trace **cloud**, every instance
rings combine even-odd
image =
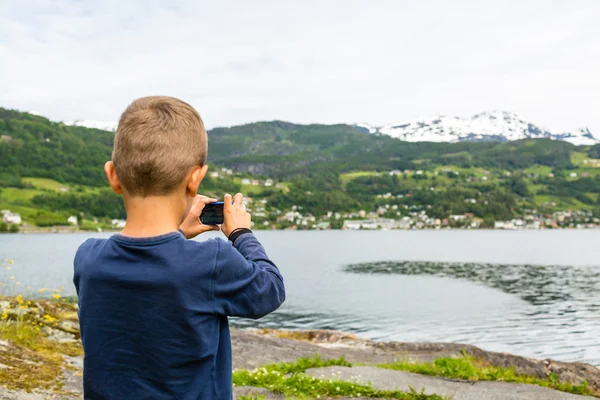
[[[167,94],[181,97],[199,109],[208,126],[229,125],[265,119],[281,119],[299,122],[366,122],[380,124],[438,114],[470,115],[482,110],[503,108],[557,131],[588,124],[593,132],[600,132],[600,115],[596,111],[600,90],[600,32],[596,23],[600,15],[600,3],[593,1],[562,2],[532,1],[479,2],[474,1],[312,1],[292,2],[270,1],[176,1],[167,5],[152,1],[42,1],[0,2],[0,106],[38,111],[56,120],[88,119],[115,120],[131,99],[148,94]]]

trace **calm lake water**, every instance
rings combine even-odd
[[[258,321],[233,320],[232,324],[242,327],[266,327],[296,329],[337,329],[377,340],[462,342],[476,345],[489,350],[504,351],[527,356],[600,364],[600,231],[408,231],[349,232],[337,231],[307,232],[257,232],[258,236],[284,275],[288,294],[286,303],[279,311]],[[23,287],[30,285],[32,291],[42,287],[63,288],[72,295],[72,257],[79,244],[89,237],[108,237],[109,234],[38,234],[33,235],[0,235],[0,259],[8,258],[16,260],[11,272]]]

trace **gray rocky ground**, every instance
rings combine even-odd
[[[554,372],[561,381],[577,384],[585,379],[595,389],[600,388],[600,370],[587,364],[558,362],[547,360],[535,360],[508,354],[488,352],[472,346],[447,343],[424,343],[374,342],[337,332],[315,331],[296,333],[268,331],[259,333],[246,331],[232,330],[233,364],[234,369],[251,369],[271,363],[292,362],[302,357],[312,357],[317,354],[324,359],[343,357],[352,364],[370,364],[387,363],[402,359],[424,362],[438,358],[460,356],[465,352],[496,366],[514,367],[517,371],[543,378]],[[426,393],[434,393],[457,400],[558,400],[583,399],[587,397],[564,393],[537,386],[499,382],[469,382],[452,380],[366,366],[350,367],[329,367],[307,370],[307,374],[317,377],[332,378],[372,385],[376,389],[395,390],[407,390],[411,387],[417,390],[424,388]],[[15,392],[0,388],[0,400],[81,399],[82,359],[66,357],[67,367],[64,372],[64,389],[69,395],[39,391],[34,393]],[[267,399],[283,399],[284,397],[259,388],[235,387],[234,397],[251,394],[265,395]]]

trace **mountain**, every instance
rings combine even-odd
[[[375,127],[361,123],[355,125],[372,133],[377,133],[387,135],[404,141],[415,142],[443,142],[450,143],[468,141],[485,141],[504,142],[525,139],[549,139],[566,141],[576,145],[593,145],[600,142],[586,127],[567,133],[553,133],[521,118],[517,115],[510,112],[497,110],[477,114],[469,118],[465,118],[453,116],[438,116],[428,119],[415,120]]]
[[[390,124],[379,127],[373,126],[366,123],[355,123],[355,127],[372,134],[383,134],[403,141],[414,142],[432,142],[451,143],[468,141],[473,142],[504,142],[525,139],[548,139],[566,141],[576,145],[592,145],[600,143],[600,139],[595,138],[587,127],[581,128],[572,132],[560,133],[553,133],[521,118],[517,114],[500,110],[478,113],[470,118],[442,115],[427,119],[422,119]],[[91,128],[115,132],[119,123],[112,121],[81,120],[63,122],[65,125]]]
[[[336,174],[354,171],[383,171],[425,169],[440,165],[454,165],[464,168],[478,167],[483,168],[523,169],[536,165],[565,168],[572,165],[571,156],[573,152],[588,152],[591,158],[600,157],[600,144],[589,148],[578,149],[570,142],[555,140],[478,141],[459,141],[455,143],[415,142],[397,140],[385,134],[369,134],[367,129],[353,125],[295,124],[283,121],[266,121],[225,128],[215,128],[208,131],[210,164],[231,168],[240,173],[258,174],[284,180],[309,174]],[[44,177],[67,183],[73,183],[91,186],[104,186],[105,180],[101,165],[111,157],[114,132],[82,127],[83,121],[71,126],[28,113],[0,108],[0,184],[3,177]],[[590,132],[580,131],[580,137],[584,138]]]
[[[64,124],[70,126],[76,126],[89,128],[93,129],[97,129],[114,132],[117,129],[118,123],[113,121],[107,121],[85,120],[76,120],[72,121],[65,121]]]

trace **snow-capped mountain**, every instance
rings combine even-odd
[[[365,124],[356,124],[356,126],[366,129],[371,133],[378,133],[388,135],[405,141],[416,142],[422,141],[437,142],[484,141],[509,141],[523,139],[543,138],[568,141],[576,145],[592,145],[600,142],[600,140],[596,139],[586,127],[567,133],[553,133],[522,119],[516,114],[504,111],[492,111],[477,114],[469,118],[464,118],[452,116],[438,116],[428,119],[423,119],[391,124],[380,127],[375,127]]]
[[[113,121],[107,121],[85,120],[77,120],[73,121],[65,121],[64,124],[71,126],[78,126],[97,129],[109,131],[116,131],[118,123]]]

